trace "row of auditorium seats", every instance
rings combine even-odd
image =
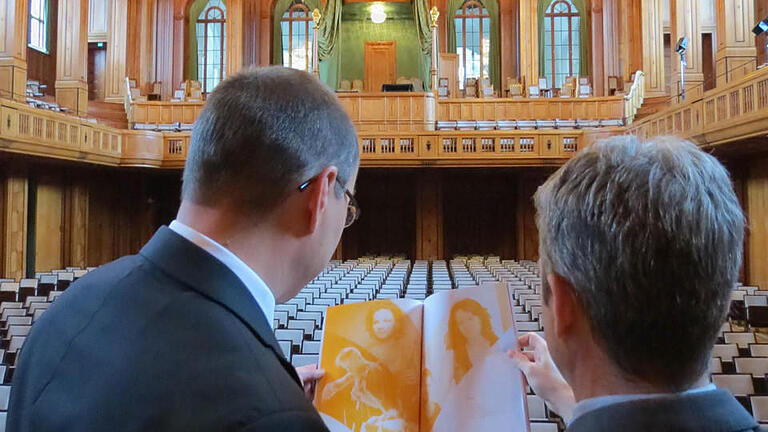
[[[436,126],[438,131],[451,130],[469,131],[478,130],[482,131],[499,130],[540,130],[563,129],[590,129],[604,127],[613,127],[624,126],[625,122],[621,119],[613,119],[595,120],[579,119],[571,120],[555,119],[553,120],[508,120],[486,121],[481,120],[477,121],[437,121]]]
[[[410,261],[402,257],[365,257],[355,260],[331,261],[318,276],[305,286],[297,296],[285,303],[275,306],[274,331],[287,359],[296,366],[318,363],[326,309],[331,306],[380,299],[410,298],[421,300],[436,292],[471,287],[487,283],[505,283],[513,301],[514,317],[518,332],[541,332],[541,283],[536,262],[503,260],[498,257],[464,256],[447,261]],[[723,324],[712,354],[710,371],[712,383],[731,391],[747,410],[761,423],[768,424],[768,291],[762,291],[755,287],[739,285],[734,289],[727,321]],[[92,269],[68,268],[48,273],[38,273],[35,278],[18,280],[0,279],[0,432],[2,428],[17,357],[33,324],[72,283]],[[532,432],[555,432],[563,429],[563,421],[554,413],[550,412],[541,399],[528,389],[527,401]]]
[[[94,268],[83,269],[75,267],[71,267],[63,270],[56,270],[49,273],[38,273],[35,278],[23,279],[17,281],[12,279],[0,279],[0,432],[4,431],[12,380],[15,370],[16,361],[26,338],[34,324],[59,296],[75,281]]]

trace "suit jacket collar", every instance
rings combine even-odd
[[[280,347],[264,314],[246,287],[236,275],[220,261],[205,251],[164,225],[157,231],[153,237],[140,251],[141,255],[173,277],[201,294],[226,308],[247,325],[257,339],[265,346],[272,350],[284,367],[296,382],[302,385],[292,365],[285,360]]]
[[[736,432],[752,430],[758,426],[754,419],[729,392],[722,389],[678,396],[670,396],[619,403],[587,412],[575,419],[571,425],[567,428],[567,432],[585,432],[608,431],[637,432],[653,430],[658,432],[667,431],[684,432],[688,431],[707,432]]]

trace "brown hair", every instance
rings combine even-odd
[[[454,366],[454,381],[458,384],[473,365],[471,364],[467,348],[467,340],[458,328],[455,315],[459,311],[469,312],[479,318],[481,322],[481,335],[485,339],[492,345],[496,343],[498,338],[492,328],[490,315],[485,307],[476,301],[471,299],[464,299],[455,303],[451,308],[448,323],[448,331],[445,336],[446,350],[453,350]]]

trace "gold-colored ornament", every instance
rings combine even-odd
[[[433,6],[429,13],[431,18],[431,27],[436,29],[437,25],[437,21],[439,16],[439,12],[436,6]]]

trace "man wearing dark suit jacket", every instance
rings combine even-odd
[[[725,168],[715,159],[690,143],[669,137],[644,143],[633,137],[616,137],[584,149],[556,173],[535,194],[539,235],[545,340],[533,333],[520,337],[520,346],[530,351],[509,352],[536,392],[566,420],[568,432],[622,431],[735,432],[759,430],[755,420],[728,391],[716,389],[707,379],[712,347],[724,319],[741,262],[744,219]]]
[[[308,371],[304,384],[294,368],[285,360],[272,332],[274,305],[292,297],[323,268],[332,255],[344,227],[354,222],[358,214],[352,193],[359,162],[356,131],[333,94],[311,75],[291,69],[269,68],[242,73],[221,83],[210,97],[192,132],[191,143],[183,178],[182,203],[175,221],[159,230],[137,255],[125,257],[91,272],[71,286],[34,327],[25,344],[14,380],[8,416],[9,432],[80,431],[323,431],[327,430],[301,387],[319,376]]]

